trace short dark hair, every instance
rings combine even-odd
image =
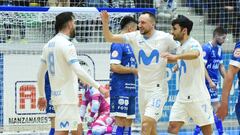
[[[156,19],[155,14],[154,14],[151,12],[147,11],[143,11],[141,14],[141,15],[146,14],[148,14],[153,21],[156,22]]]
[[[138,23],[137,20],[136,20],[131,16],[126,16],[122,18],[120,22],[120,28],[121,30],[125,28],[125,26],[131,23],[136,23],[137,24]]]
[[[60,14],[56,16],[55,28],[55,32],[57,33],[65,27],[67,23],[68,22],[74,19],[75,18],[72,12],[64,12],[60,13]]]
[[[183,15],[178,15],[178,17],[172,21],[172,26],[177,25],[175,24],[179,24],[179,25],[183,30],[183,28],[187,28],[187,34],[189,35],[191,31],[193,26],[193,22],[185,16]]]
[[[217,35],[222,35],[227,34],[227,30],[222,27],[219,26],[215,28],[213,32],[213,37],[215,37]]]

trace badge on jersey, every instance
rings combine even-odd
[[[233,57],[240,58],[240,48],[236,48],[234,51],[233,55],[235,56]]]
[[[114,50],[111,55],[113,56],[111,57],[115,57],[114,58],[118,56],[118,52],[115,50]]]

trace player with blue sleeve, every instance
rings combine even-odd
[[[132,121],[135,117],[135,106],[136,90],[136,86],[135,81],[137,73],[136,66],[136,61],[131,46],[128,44],[116,43],[112,43],[110,53],[110,66],[111,70],[110,77],[111,81],[110,82],[110,86],[111,90],[110,91],[110,112],[111,116],[115,117],[115,127],[113,127],[113,130],[112,134],[115,135],[130,135],[131,133],[131,127]],[[120,25],[121,29],[121,33],[126,33],[137,30],[137,22],[133,17],[129,16],[126,16],[121,20]]]
[[[202,45],[204,57],[205,66],[206,70],[205,75],[206,81],[206,85],[208,89],[211,98],[211,102],[214,110],[213,115],[214,113],[214,119],[216,127],[218,131],[219,135],[221,135],[224,133],[223,130],[222,122],[215,114],[216,111],[220,104],[219,101],[218,94],[217,85],[219,82],[219,70],[221,75],[224,79],[224,77],[226,73],[223,63],[222,54],[222,47],[221,47],[225,40],[227,35],[227,31],[221,27],[217,27],[213,32],[213,37],[212,41],[209,42]],[[200,127],[198,126],[196,126],[194,134],[196,135],[200,133]]]
[[[227,116],[228,112],[228,102],[230,91],[231,90],[234,78],[235,75],[239,72],[240,66],[240,41],[238,41],[235,46],[234,50],[232,54],[232,57],[229,64],[229,67],[224,79],[223,88],[221,104],[217,111],[217,116],[223,120]]]
[[[47,103],[46,112],[48,116],[50,119],[51,124],[51,128],[49,134],[50,135],[54,135],[55,131],[55,121],[54,123],[55,119],[55,112],[54,108],[52,104],[51,97],[51,88],[49,79],[48,72],[46,72],[45,77],[45,92]]]

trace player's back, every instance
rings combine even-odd
[[[68,40],[67,36],[63,35],[64,34],[59,33],[47,43],[44,47],[43,54],[45,58],[48,68],[48,72],[52,90],[52,95],[53,105],[60,104],[76,104],[78,103],[77,96],[78,88],[77,77],[70,67],[71,62],[73,62],[77,60],[76,55],[76,51],[74,45]]]
[[[203,54],[201,46],[198,41],[190,37],[183,45],[179,47],[177,53],[181,54],[182,53],[186,53],[190,51],[197,50],[201,53],[200,54],[197,59],[189,60],[180,60],[179,62],[180,82],[179,81],[180,86],[178,95],[177,100],[184,102],[198,101],[203,100],[210,99],[210,97],[207,89],[205,83],[205,66],[203,60]]]
[[[164,52],[169,52],[175,49],[176,47],[176,42],[175,42],[170,34],[160,31],[155,30],[153,35],[149,38],[144,37],[139,31],[134,32],[130,33],[127,33],[124,38],[125,38],[128,43],[132,46],[135,56],[136,59],[138,63],[139,84],[139,87],[143,87],[148,88],[157,87],[162,85],[166,86],[166,82],[164,80],[166,77],[166,66],[167,62],[166,59],[160,58],[160,54]],[[164,89],[166,93],[167,90]]]

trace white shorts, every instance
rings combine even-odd
[[[141,117],[143,116],[147,116],[152,118],[156,120],[157,122],[160,119],[162,114],[163,108],[167,99],[167,94],[160,94],[160,88],[156,87],[155,88],[151,90],[147,89],[149,90],[140,90],[140,87],[139,90],[139,95],[138,99],[139,109]]]
[[[75,105],[58,105],[54,106],[55,108],[55,115],[56,113],[55,122],[55,130],[58,131],[76,131],[78,126],[81,122],[79,110],[79,108],[77,104]]]
[[[196,124],[200,126],[208,125],[214,123],[213,111],[210,100],[205,100],[205,101],[187,102],[180,102],[176,101],[173,105],[171,111],[169,121],[182,121],[185,123],[187,123],[190,119],[191,117],[195,124]]]

